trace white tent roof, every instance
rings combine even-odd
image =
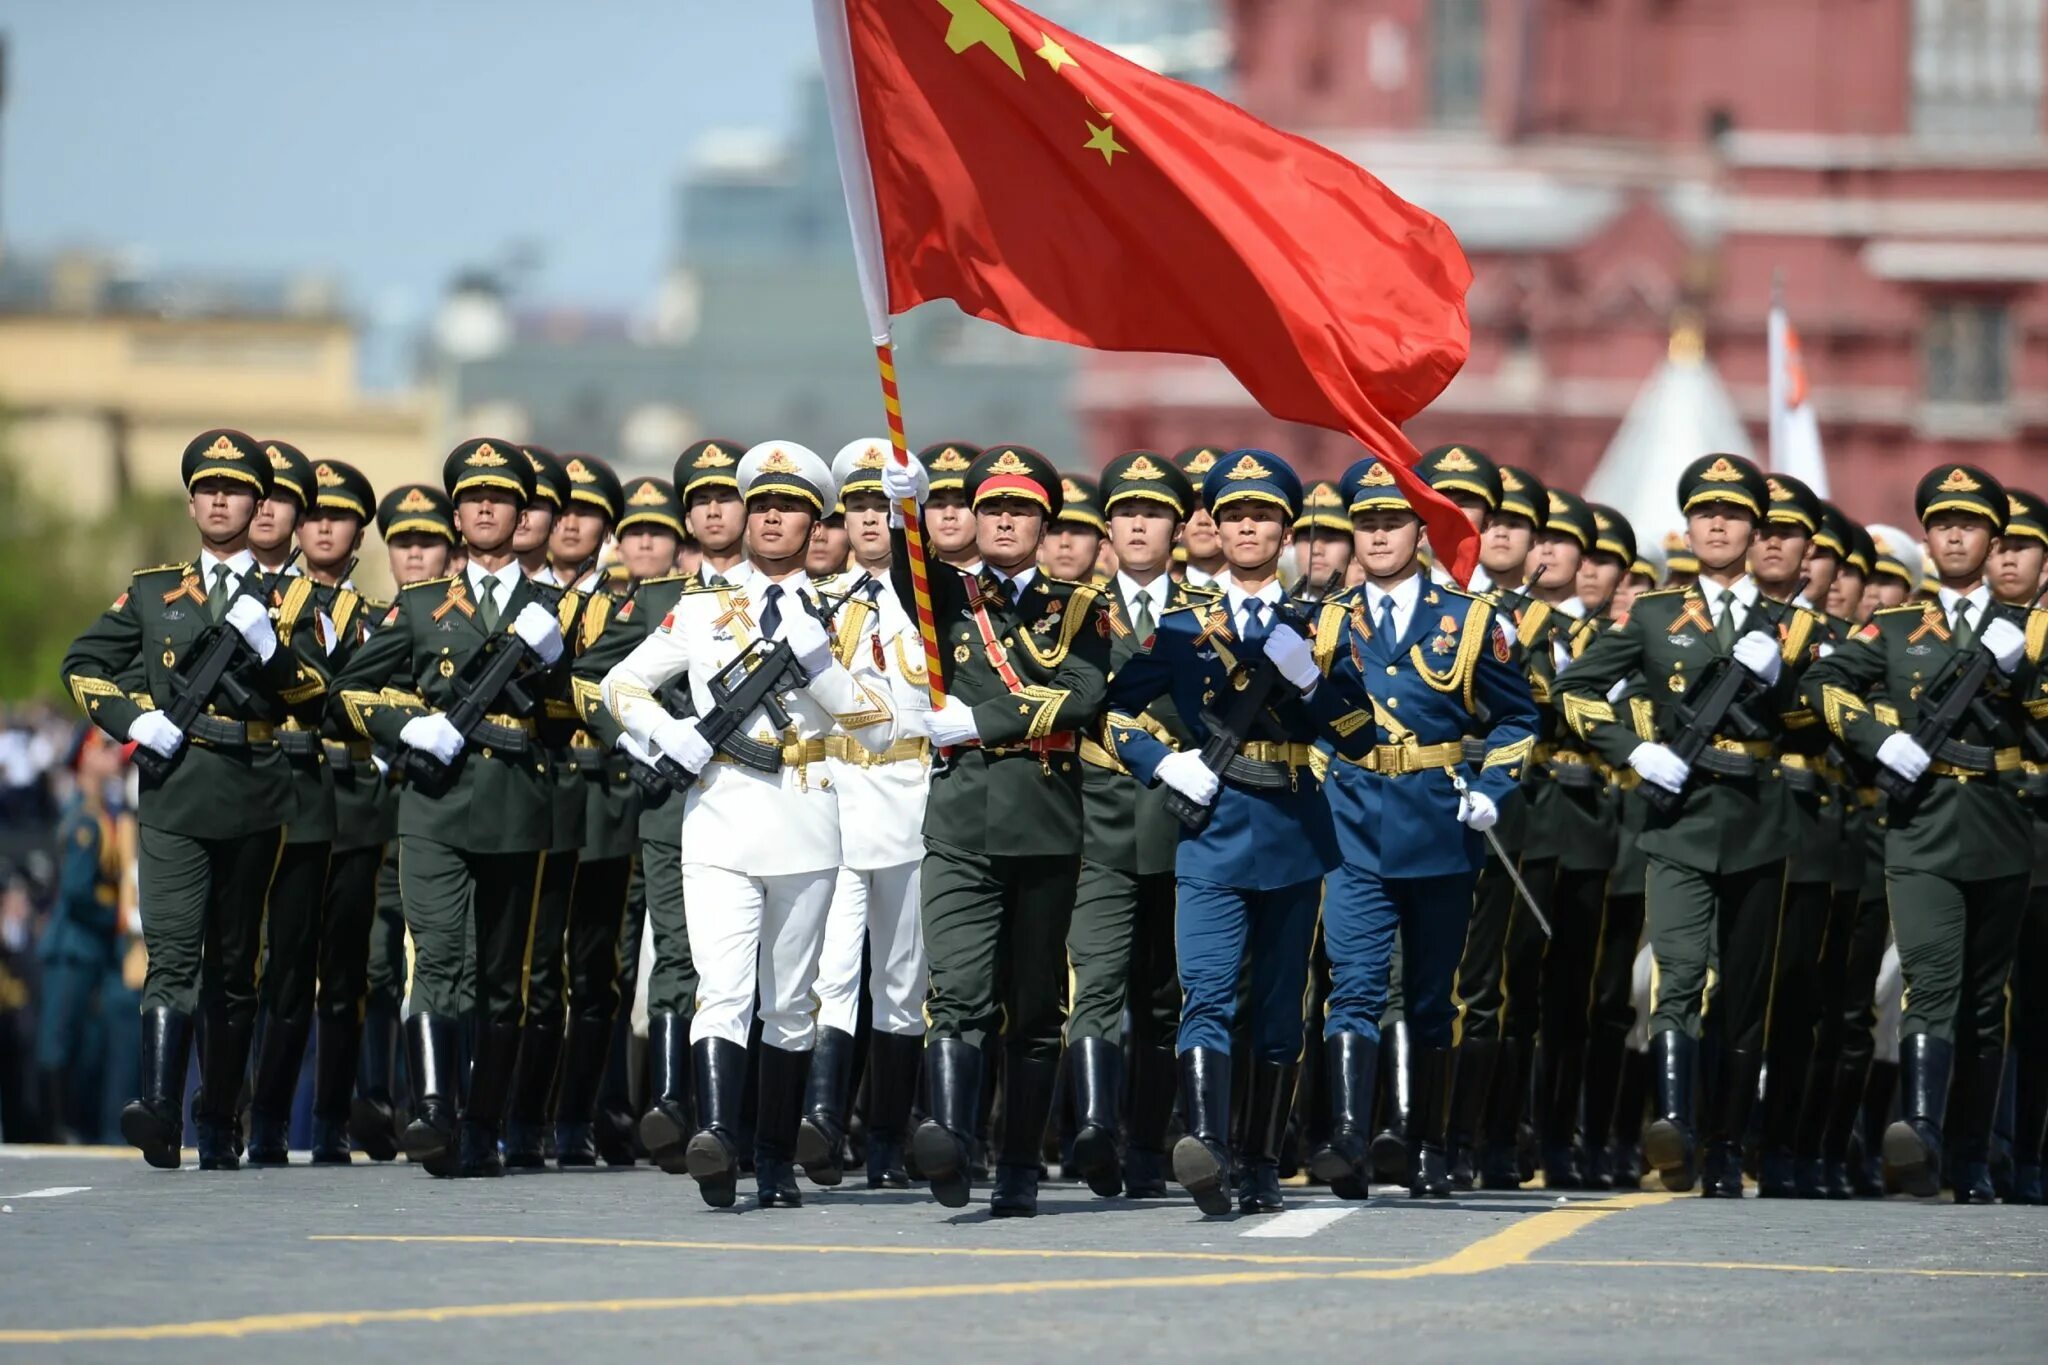
[[[1672,335],[1668,358],[1643,385],[1584,491],[1586,499],[1615,507],[1631,522],[1641,546],[1661,546],[1668,534],[1685,529],[1675,493],[1682,470],[1700,455],[1719,452],[1755,459],[1753,448],[1730,395],[1706,356],[1698,326],[1683,323]]]

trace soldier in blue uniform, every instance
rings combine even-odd
[[[1333,980],[1323,1029],[1333,1131],[1312,1157],[1311,1169],[1343,1198],[1365,1198],[1381,1014],[1387,1003],[1396,929],[1400,931],[1405,1020],[1410,1034],[1412,1077],[1408,1140],[1416,1152],[1410,1191],[1416,1198],[1450,1196],[1445,1147],[1459,1011],[1453,989],[1488,831],[1515,789],[1534,742],[1535,704],[1488,602],[1430,581],[1419,562],[1422,524],[1380,459],[1367,458],[1347,470],[1341,487],[1367,583],[1347,594],[1348,625],[1331,674],[1369,693],[1382,743],[1359,755],[1337,754],[1325,785],[1344,859],[1326,883],[1322,915]]]
[[[1312,608],[1305,633],[1293,623],[1275,572],[1282,544],[1301,508],[1302,484],[1285,462],[1265,451],[1241,450],[1218,459],[1203,480],[1203,501],[1217,522],[1229,568],[1214,581],[1221,596],[1167,609],[1150,647],[1129,660],[1110,683],[1103,747],[1148,785],[1161,784],[1213,812],[1201,832],[1183,834],[1177,853],[1178,909],[1175,938],[1184,1000],[1178,1042],[1182,1095],[1189,1133],[1172,1153],[1173,1175],[1207,1215],[1229,1212],[1231,1037],[1241,971],[1249,962],[1251,1063],[1239,1206],[1247,1213],[1281,1209],[1277,1162],[1282,1131],[1291,1107],[1302,1044],[1302,1002],[1322,880],[1340,862],[1336,834],[1310,760],[1318,739],[1358,758],[1375,736],[1369,699],[1354,677],[1329,677],[1344,630],[1344,608],[1333,603]],[[1253,677],[1269,662],[1279,678],[1238,756],[1218,778],[1200,750]],[[1168,693],[1197,740],[1197,746],[1173,750],[1134,719]]]

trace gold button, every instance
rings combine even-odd
[[[1006,647],[1014,647],[1014,638],[1009,636],[1004,636],[1002,642]]]
[[[1398,709],[1399,698],[1387,698],[1386,705],[1391,709]]]
[[[1398,670],[1396,666],[1389,665],[1385,671],[1388,676],[1398,676]]]
[[[492,748],[486,747],[481,750],[481,756],[489,760],[493,755]]]

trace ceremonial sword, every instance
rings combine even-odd
[[[1507,872],[1522,900],[1535,918],[1546,939],[1554,938],[1553,930],[1516,867],[1514,859],[1508,855],[1492,827],[1482,832],[1493,852]],[[1461,798],[1467,795],[1469,790],[1466,780],[1454,767],[1446,767],[1446,771]]]

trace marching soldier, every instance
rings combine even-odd
[[[1174,954],[1175,861],[1180,825],[1165,807],[1166,788],[1145,786],[1100,743],[1082,738],[1084,827],[1081,870],[1066,944],[1073,979],[1066,1037],[1077,1129],[1073,1146],[1074,1162],[1095,1194],[1161,1198],[1167,1193],[1166,1134],[1177,1086],[1173,1044],[1179,1023],[1180,993]],[[1192,485],[1178,467],[1155,453],[1138,451],[1112,459],[1102,477],[1110,539],[1121,567],[1105,591],[1112,633],[1109,662],[1112,675],[1152,642],[1166,614],[1215,597],[1170,577],[1174,540],[1194,500]],[[1194,735],[1164,696],[1135,719],[1170,749],[1189,747]],[[1133,1023],[1128,1088],[1119,1039],[1127,1006]],[[1128,1139],[1119,1169],[1119,1107],[1129,1094]]]
[[[727,575],[738,572],[745,561],[744,531],[746,515],[737,480],[737,460],[746,447],[720,439],[707,439],[688,446],[674,465],[674,485],[685,509],[686,545],[694,539],[699,561],[696,571],[698,583],[708,586],[724,586]]]
[[[979,570],[980,558],[976,540],[976,521],[967,490],[969,470],[982,452],[980,447],[958,442],[943,442],[926,447],[917,456],[927,475],[928,489],[923,507],[923,525],[930,554],[940,562],[971,573]]]
[[[1770,500],[1763,474],[1738,456],[1708,455],[1687,467],[1677,492],[1690,546],[1700,560],[1700,581],[1684,590],[1645,594],[1565,670],[1558,683],[1559,712],[1566,727],[1617,767],[1625,765],[1669,797],[1651,812],[1639,840],[1648,857],[1647,910],[1657,977],[1650,1052],[1659,1115],[1646,1134],[1646,1155],[1668,1190],[1686,1191],[1696,1182],[1693,1100],[1699,1027],[1710,961],[1719,972],[1714,1007],[1721,1047],[1720,1072],[1707,1086],[1705,1195],[1741,1197],[1739,1145],[1757,1085],[1780,902],[1793,830],[1784,787],[1769,769],[1784,714],[1795,707],[1796,666],[1815,648],[1819,620],[1811,612],[1765,601],[1746,569],[1747,553]],[[1655,741],[1621,721],[1609,694],[1640,672],[1648,681]],[[1679,703],[1699,706],[1727,668],[1743,670],[1741,716],[1694,715],[1681,722]],[[1706,741],[1695,766],[1673,750],[1688,737],[1686,726],[1698,727],[1689,742]]]
[[[1989,474],[1968,465],[1942,465],[1920,480],[1914,500],[1939,586],[1937,599],[1886,610],[1807,673],[1803,698],[1840,741],[1896,778],[1886,820],[1885,874],[1906,994],[1900,1058],[1904,1116],[1882,1136],[1885,1173],[1916,1197],[1939,1193],[1946,1113],[1956,1203],[1992,1203],[1987,1144],[2004,1067],[2006,987],[2025,917],[2032,831],[2010,776],[2022,770],[2025,749],[2012,743],[2036,725],[2048,687],[2041,679],[2048,613],[1996,604],[1983,575],[1991,547],[2011,516],[2007,493]],[[1980,649],[1992,665],[1977,693],[1989,716],[1965,713],[1932,752],[1917,738],[1929,710],[1950,699]]]
[[[1366,693],[1382,742],[1358,756],[1336,754],[1325,785],[1343,858],[1324,886],[1323,929],[1333,977],[1321,1039],[1330,1094],[1331,1135],[1311,1158],[1311,1170],[1344,1199],[1363,1199],[1372,1170],[1368,1148],[1381,1034],[1397,930],[1401,940],[1404,1021],[1410,1041],[1410,1105],[1404,1138],[1413,1151],[1412,1197],[1450,1196],[1445,1146],[1458,1018],[1454,983],[1485,843],[1534,746],[1536,711],[1527,682],[1512,665],[1508,640],[1485,601],[1430,581],[1420,565],[1422,525],[1382,461],[1368,457],[1348,469],[1341,486],[1367,583],[1344,597],[1349,619],[1333,672]],[[1466,739],[1476,740],[1476,763],[1468,759]]]
[[[693,1132],[691,1030],[699,981],[686,924],[682,863],[683,794],[654,769],[654,756],[633,740],[601,698],[603,678],[668,618],[685,592],[703,585],[695,574],[658,572],[664,541],[680,542],[687,534],[684,510],[674,490],[697,478],[701,489],[688,515],[713,545],[702,567],[730,587],[723,574],[737,572],[738,563],[729,553],[739,545],[745,521],[728,517],[725,499],[712,493],[729,487],[738,507],[737,458],[727,455],[726,443],[713,440],[689,448],[675,463],[675,485],[656,479],[635,480],[625,488],[626,515],[619,522],[620,549],[639,582],[630,599],[609,616],[599,637],[575,663],[573,687],[586,726],[607,748],[622,752],[643,795],[635,833],[642,879],[643,925],[627,929],[620,956],[637,971],[641,933],[652,932],[652,955],[646,996],[650,1083],[647,1108],[637,1128],[650,1157],[668,1174],[685,1173],[685,1148]],[[677,679],[655,693],[672,714],[683,715],[694,705],[687,679]]]
[[[202,1169],[237,1169],[240,1155],[240,1101],[257,1001],[256,967],[265,901],[292,803],[290,774],[275,741],[276,726],[288,714],[320,697],[328,686],[309,580],[267,585],[249,549],[249,526],[275,486],[270,462],[257,442],[239,431],[213,429],[185,448],[180,469],[201,548],[190,561],[140,570],[108,610],[74,642],[62,666],[66,685],[89,719],[117,740],[132,741],[162,763],[144,763],[138,811],[140,891],[149,964],[142,995],[140,1096],[122,1111],[122,1135],[155,1167],[176,1168],[180,1159],[184,1084],[195,1010],[201,1017],[200,1092],[193,1109]],[[213,625],[239,637],[227,684],[215,688],[190,726],[182,729],[169,713],[186,683],[179,670],[205,660],[216,638]]]
[[[836,504],[815,529],[806,559],[806,571],[815,581],[832,578],[847,570],[849,559],[849,539],[846,527],[846,512],[843,504]]]
[[[517,445],[479,437],[458,445],[444,463],[443,479],[468,556],[462,574],[401,588],[396,617],[361,648],[335,684],[332,706],[358,733],[392,751],[425,754],[400,797],[401,896],[415,951],[407,1045],[416,1115],[403,1136],[407,1152],[435,1176],[498,1176],[504,1168],[498,1148],[524,1013],[524,970],[542,856],[550,838],[552,783],[533,717],[517,713],[507,695],[471,697],[499,648],[527,653],[526,700],[539,700],[565,652],[558,590],[527,581],[512,548],[521,510],[535,497],[533,467]],[[473,950],[475,1025],[466,1104],[459,1104],[457,1016],[461,1011],[464,959]],[[447,710],[465,701],[485,707],[483,718],[466,733],[448,719]]]
[[[1194,491],[1194,502],[1182,527],[1179,559],[1182,565],[1181,576],[1191,587],[1206,588],[1228,567],[1215,521],[1202,499],[1206,477],[1224,451],[1220,446],[1198,446],[1182,450],[1172,461],[1187,478]]]
[[[1100,483],[1094,478],[1070,474],[1061,476],[1063,498],[1060,517],[1049,525],[1041,551],[1039,569],[1050,577],[1101,586],[1095,579],[1096,568],[1108,527],[1100,503]]]
[[[379,849],[373,918],[369,927],[362,1037],[355,1099],[349,1115],[349,1139],[375,1161],[394,1160],[399,1150],[394,1081],[397,1066],[400,1014],[407,983],[406,933],[398,868],[396,775],[390,771],[392,752],[378,752],[352,730],[342,731],[351,757],[352,782],[374,784],[375,838]],[[456,541],[452,505],[441,488],[416,483],[393,489],[376,505],[377,524],[394,584],[400,588],[448,575]],[[381,630],[396,620],[396,603],[365,601],[364,616],[367,631]]]
[[[828,741],[828,764],[840,805],[841,858],[826,926],[817,982],[818,1032],[796,1155],[808,1176],[822,1185],[837,1183],[856,1068],[857,1024],[863,989],[871,1000],[866,1141],[868,1187],[908,1188],[904,1151],[924,1044],[924,1005],[928,975],[920,924],[922,833],[929,780],[930,744],[922,726],[929,709],[925,652],[919,632],[890,589],[889,510],[880,479],[891,449],[886,439],[851,442],[836,455],[832,470],[848,522],[859,526],[860,557],[853,572],[855,597],[867,608],[841,620],[840,655],[860,682],[889,695],[897,724],[893,741],[878,755],[845,740]]]
[[[1176,951],[1184,998],[1178,1040],[1182,1099],[1189,1132],[1172,1151],[1173,1175],[1206,1215],[1226,1214],[1231,1204],[1231,1037],[1241,973],[1249,967],[1251,1063],[1238,1194],[1242,1212],[1279,1211],[1278,1147],[1293,1102],[1302,1043],[1302,1003],[1323,880],[1342,860],[1335,829],[1311,761],[1318,739],[1355,758],[1370,748],[1374,730],[1370,700],[1353,679],[1330,674],[1343,633],[1344,608],[1332,602],[1311,606],[1305,628],[1295,623],[1276,575],[1284,539],[1301,509],[1302,485],[1292,469],[1268,451],[1242,450],[1218,459],[1205,480],[1204,502],[1214,516],[1231,569],[1218,582],[1221,593],[1163,613],[1152,644],[1122,665],[1111,684],[1102,747],[1148,785],[1164,785],[1182,801],[1210,811],[1199,832],[1183,833],[1177,851]],[[1154,702],[1168,694],[1198,745],[1175,749],[1139,720]],[[1225,723],[1245,725],[1236,757],[1217,773],[1199,748]],[[1272,688],[1248,717],[1238,699],[1259,678]]]
[[[933,768],[926,814],[922,898],[931,987],[925,1064],[931,1116],[911,1137],[917,1165],[942,1205],[966,1204],[985,1046],[1001,1037],[1004,1128],[991,1206],[994,1216],[1035,1216],[1041,1143],[1052,1106],[1060,1052],[1064,951],[1082,848],[1082,776],[1077,760],[1078,736],[1100,716],[1110,651],[1111,624],[1097,588],[1048,578],[1035,567],[1046,526],[1061,513],[1063,486],[1049,461],[1032,449],[1004,444],[982,452],[967,473],[965,486],[975,518],[976,573],[932,565],[930,604],[940,625],[945,704],[930,716],[930,736],[942,755]],[[891,460],[883,470],[883,489],[893,503],[920,495],[916,473]],[[916,611],[906,548],[897,543],[892,564],[894,586],[905,611]]]
[[[566,473],[559,458],[551,451],[541,446],[520,447],[534,474],[534,496],[521,511],[513,546],[523,574],[548,586],[563,586],[556,579],[550,560],[550,548],[555,522],[566,503],[569,491]]]
[[[1338,484],[1326,480],[1313,482],[1304,490],[1302,511],[1292,526],[1292,545],[1297,582],[1318,587],[1333,580],[1342,585],[1353,558],[1353,529]]]
[[[668,758],[698,777],[685,795],[681,854],[690,939],[701,976],[692,1034],[700,1128],[687,1144],[683,1160],[709,1206],[732,1205],[740,1159],[735,1142],[757,991],[762,1029],[755,1159],[762,1207],[800,1205],[793,1163],[815,1030],[811,992],[841,849],[838,800],[825,765],[828,738],[851,738],[872,753],[886,748],[893,718],[889,699],[857,681],[833,646],[831,613],[802,569],[813,526],[836,499],[830,471],[815,454],[791,443],[771,442],[750,449],[738,464],[738,481],[746,507],[747,559],[726,586],[684,592],[658,628],[608,673],[601,684],[604,703],[646,754]],[[750,710],[741,732],[716,751],[698,727],[719,706],[712,681],[760,641],[792,655],[796,681],[775,694],[789,722],[778,735],[768,728],[766,702]],[[657,690],[687,674],[696,715],[675,716],[654,699]],[[857,642],[866,603],[846,603],[848,637]]]

